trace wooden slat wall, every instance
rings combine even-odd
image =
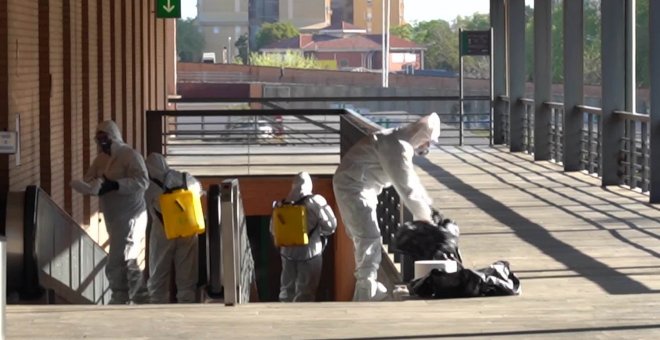
[[[121,0],[115,1],[93,0],[1,0],[0,5],[0,129],[15,130],[17,113],[20,117],[20,164],[16,163],[16,156],[0,155],[0,189],[22,192],[27,185],[39,185],[49,192],[54,201],[69,213],[101,243],[105,242],[105,232],[99,222],[97,199],[84,197],[72,191],[68,182],[81,177],[98,153],[93,138],[98,121],[115,118],[127,143],[139,151],[144,152],[144,111],[148,109],[161,109],[166,108],[167,84],[173,84],[174,79],[165,80],[174,74],[174,60],[165,60],[165,55],[174,55],[173,44],[165,44],[166,40],[173,41],[174,20],[155,19],[152,11],[154,0],[143,1]]]
[[[82,82],[83,75],[82,70],[82,32],[88,28],[82,28],[82,0],[69,0],[71,4],[70,24],[71,28],[71,55],[70,64],[72,85],[70,94],[71,98],[72,106],[70,113],[65,112],[65,115],[70,114],[70,121],[68,133],[71,147],[71,158],[67,160],[71,163],[71,171],[70,175],[64,177],[69,179],[64,183],[68,183],[72,180],[82,178],[84,170],[82,162],[82,156],[83,148],[87,148],[90,143],[85,143],[82,139],[82,118],[83,114],[82,109],[82,99],[83,95]],[[72,210],[68,211],[71,216],[77,221],[85,225],[89,223],[83,219],[83,196],[77,193],[72,193],[71,198],[71,204]],[[67,192],[71,191],[67,185]]]
[[[9,80],[8,39],[8,3],[5,1],[0,1],[0,89],[9,89]],[[4,130],[9,128],[9,90],[0,90],[0,129]],[[9,161],[12,156],[6,155],[0,155],[0,188],[9,188]]]
[[[22,1],[9,1],[7,11],[8,36],[6,41],[8,53],[8,109],[5,115],[8,129],[15,130],[17,114],[20,118],[20,142],[21,146],[20,159],[20,166],[16,165],[15,156],[10,156],[8,164],[9,176],[8,183],[10,190],[19,190],[27,185],[40,182],[40,178],[39,107],[39,75],[38,54],[39,50],[38,29],[38,0]]]
[[[42,146],[49,145],[50,171],[50,194],[53,200],[60,206],[64,206],[64,193],[65,189],[64,180],[64,143],[60,142],[64,140],[64,80],[63,40],[54,38],[63,36],[63,0],[52,0],[47,2],[49,3],[49,35],[48,44],[49,49],[50,75],[43,75],[43,77],[49,77],[51,81],[49,93],[50,107],[50,117],[42,117],[43,124],[48,124],[48,129],[40,131]],[[46,167],[42,167],[43,172],[49,171]],[[45,183],[42,183],[43,188],[47,187]],[[44,116],[45,112],[40,113]]]

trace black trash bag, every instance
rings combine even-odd
[[[495,296],[516,295],[520,295],[522,291],[519,278],[510,270],[509,262],[500,260],[493,263],[489,267],[477,270],[476,272],[481,278],[483,282],[481,286],[481,294],[484,296]]]
[[[394,246],[395,250],[411,257],[414,261],[421,260],[454,260],[460,263],[462,262],[458,245],[458,240],[460,232],[457,224],[434,211],[433,220],[434,224],[421,221],[406,222],[402,227],[398,228],[395,235]]]
[[[434,268],[425,276],[410,282],[409,288],[410,294],[418,297],[429,299],[473,297],[480,296],[480,288],[481,278],[477,274],[470,270],[460,269],[456,272],[452,273],[448,273]]]
[[[454,298],[488,296],[521,295],[521,287],[519,279],[510,271],[508,262],[504,261],[497,261],[486,268],[477,270],[461,268],[456,272],[450,273],[435,269],[425,276],[410,282],[409,289],[412,295],[430,299]]]

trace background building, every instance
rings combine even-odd
[[[233,45],[240,36],[248,33],[249,21],[249,0],[198,0],[198,20],[206,42],[205,52],[214,52],[216,55],[216,62],[226,62],[232,59],[232,56],[238,54]],[[226,47],[226,55],[229,60],[223,60],[223,51]]]
[[[366,34],[366,30],[347,23],[343,23],[339,25],[335,24],[312,34],[304,33],[296,37],[275,42],[259,50],[264,53],[286,54],[288,52],[295,52],[321,61],[325,61],[334,68],[340,70],[363,71],[373,71],[382,69],[382,34]],[[389,36],[390,45],[389,64],[390,72],[418,70],[423,68],[424,47],[410,41],[393,36]]]
[[[332,11],[331,0],[198,0],[198,21],[205,39],[206,44],[205,52],[215,52],[217,62],[231,62],[238,52],[234,45],[241,35],[248,34],[253,47],[256,34],[263,23],[270,22],[289,22],[299,29],[308,29],[321,28],[329,25]],[[223,60],[223,54],[227,54],[227,60]]]
[[[359,27],[365,28],[369,34],[381,34],[382,32],[383,17],[382,8],[384,0],[352,0],[352,6],[351,11],[353,15],[353,24]],[[390,27],[396,27],[404,24],[404,7],[403,0],[390,0]],[[345,7],[349,7],[347,3]]]

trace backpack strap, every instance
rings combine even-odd
[[[311,194],[313,195],[306,195],[297,200],[298,201],[293,202],[294,205],[298,205],[303,204],[303,203],[306,199],[310,198],[315,195]]]
[[[149,179],[160,187],[164,192],[164,193],[168,193],[174,190],[174,189],[178,189],[183,188],[184,190],[188,190],[187,179],[186,173],[182,171],[181,176],[182,174],[182,181],[183,185],[182,187],[170,188],[165,188],[164,183],[157,179],[152,177],[149,177]],[[172,170],[168,170],[168,172],[166,172],[165,177],[167,177],[167,174]]]
[[[164,187],[163,183],[159,180],[153,177],[149,177],[150,180],[156,184],[162,189],[164,189]]]
[[[186,173],[184,172],[180,173],[182,174],[182,180],[183,186],[185,190],[188,190],[187,179]]]
[[[306,195],[302,197],[298,200],[293,203],[297,205],[303,204],[304,201],[314,196],[314,194],[310,194],[312,195]],[[319,223],[317,218],[317,222],[316,224],[312,229],[307,232],[308,236],[313,234],[312,233],[317,229]]]

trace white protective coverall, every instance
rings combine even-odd
[[[118,189],[104,194],[99,197],[100,209],[104,217],[110,244],[108,259],[105,270],[111,291],[111,304],[124,304],[130,301],[141,303],[146,301],[146,291],[143,280],[142,272],[137,262],[145,234],[147,222],[146,206],[144,200],[144,195],[149,183],[147,172],[143,158],[139,153],[123,142],[120,131],[114,121],[109,120],[102,122],[98,125],[97,131],[105,132],[112,141],[110,148],[110,155],[100,152],[84,175],[84,180],[88,183],[106,178],[118,182]]]
[[[440,119],[435,112],[411,124],[393,129],[385,129],[369,135],[360,140],[346,153],[336,171],[333,180],[334,191],[337,203],[348,234],[354,243],[356,270],[354,274],[357,280],[354,292],[354,301],[383,300],[387,295],[387,290],[377,279],[377,273],[381,260],[382,242],[377,220],[377,197],[385,187],[393,185],[406,207],[412,213],[414,220],[432,221],[431,200],[414,170],[413,155],[428,150],[430,142],[436,142],[440,134]]]
[[[198,279],[198,239],[196,235],[168,240],[165,235],[159,198],[165,190],[155,181],[160,182],[167,189],[186,187],[190,190],[202,193],[201,183],[187,172],[180,172],[169,168],[164,157],[157,153],[152,153],[147,157],[146,164],[151,182],[145,196],[149,213],[151,217],[151,222],[149,260],[149,268],[150,276],[148,282],[148,287],[151,303],[169,303],[170,295],[169,291],[171,270],[173,262],[178,303],[194,303],[196,298],[196,290]]]
[[[321,276],[323,251],[324,243],[321,237],[328,237],[336,231],[337,221],[333,211],[321,195],[312,195],[313,184],[308,172],[301,172],[294,177],[291,189],[285,200],[295,202],[306,196],[310,196],[303,201],[306,207],[309,243],[304,246],[281,247],[280,251],[282,263],[282,268],[279,299],[283,302],[303,302],[314,301]],[[271,222],[271,233],[273,231]]]

